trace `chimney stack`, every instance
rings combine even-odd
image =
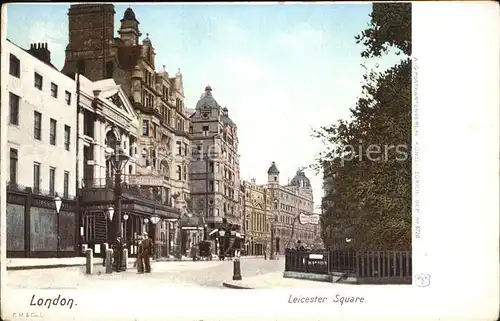
[[[30,45],[30,49],[26,51],[38,59],[48,64],[51,64],[51,54],[47,43],[33,43],[31,44]]]

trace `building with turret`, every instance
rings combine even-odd
[[[300,240],[306,246],[316,246],[320,233],[320,225],[301,224],[298,218],[300,214],[310,215],[314,213],[314,207],[313,192],[310,181],[302,169],[298,169],[296,174],[288,184],[284,185],[280,184],[280,172],[275,162],[272,162],[267,172],[267,184],[258,185],[254,179],[243,182],[245,194],[244,223],[248,254],[253,255],[262,255],[262,249],[268,248],[272,245],[275,253],[283,254],[286,247],[295,247],[296,241]],[[274,228],[274,240],[271,241],[271,228]]]
[[[119,140],[118,144],[135,158],[133,184],[146,194],[153,194],[162,204],[180,210],[182,215],[187,214],[190,194],[188,172],[190,156],[190,121],[184,106],[183,77],[179,69],[174,75],[169,75],[164,66],[157,68],[154,45],[148,34],[142,39],[140,24],[132,8],[125,9],[118,31],[119,36],[115,38],[115,7],[111,4],[71,4],[68,14],[69,24],[69,42],[66,48],[65,61],[62,72],[71,77],[80,74],[94,82],[112,78],[122,90],[125,98],[129,100],[140,124],[134,135],[129,135],[126,128],[116,133],[117,137],[130,137],[127,141]],[[88,163],[83,164],[84,168],[77,177],[80,181],[112,177],[113,171],[97,168],[95,161],[91,167],[87,167]],[[83,118],[83,126],[91,133],[90,138],[99,135],[93,125],[95,121],[92,113],[82,108],[78,118]],[[94,145],[98,142],[84,137],[78,137],[82,142],[86,140],[88,144]],[[123,172],[124,176],[133,174],[127,166]],[[174,241],[165,239],[164,243],[168,246]],[[161,222],[158,228],[167,226]],[[77,155],[77,159],[83,159],[82,155]]]
[[[222,223],[224,218],[231,224],[234,230],[241,230],[240,187],[240,180],[238,146],[237,126],[229,116],[228,109],[219,105],[212,95],[212,88],[207,86],[190,118],[192,123],[192,158],[190,164],[190,183],[193,208],[193,212],[204,217],[209,227],[216,228]]]

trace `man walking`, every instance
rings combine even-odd
[[[144,272],[147,273],[151,273],[151,256],[153,253],[154,244],[152,240],[148,235],[147,233],[144,233],[144,239],[141,243],[143,252],[142,257],[142,258],[144,262]]]
[[[143,253],[144,251],[142,241],[143,243],[143,238],[140,234],[137,239],[138,239],[138,248],[136,261],[137,273],[141,274],[144,273]]]
[[[114,267],[116,272],[118,272],[122,271],[123,250],[123,244],[122,240],[120,236],[117,236],[116,240],[115,241],[112,246],[113,252],[113,256],[115,265]]]

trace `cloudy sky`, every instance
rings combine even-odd
[[[372,4],[264,4],[198,5],[138,4],[130,3],[138,18],[143,38],[148,33],[157,53],[156,62],[157,70],[164,64],[171,75],[180,68],[183,75],[187,108],[193,108],[207,84],[212,86],[214,96],[220,105],[228,107],[230,116],[238,125],[241,159],[240,163],[242,179],[256,178],[259,184],[267,181],[267,169],[274,160],[281,172],[281,183],[285,183],[293,177],[298,167],[312,164],[317,154],[324,148],[319,141],[311,138],[312,129],[348,116],[359,95],[364,71],[360,64],[367,62],[359,56],[363,48],[355,43],[354,37],[368,25]],[[53,64],[60,69],[64,62],[64,49],[68,41],[68,5],[49,5],[7,4],[7,38],[26,49],[33,42],[48,42]],[[316,206],[322,196],[320,176],[311,171],[306,171],[313,184]],[[381,60],[368,62],[368,67],[377,64],[384,69],[397,62],[398,56],[389,56]],[[115,31],[119,28],[121,18],[129,4],[117,4],[115,8]]]

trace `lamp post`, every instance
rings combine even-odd
[[[128,214],[124,214],[123,217],[123,219],[125,222],[123,231],[124,235],[123,239],[128,243],[127,238],[127,221],[129,218]]]
[[[271,239],[270,244],[271,246],[269,259],[272,260],[276,259],[275,258],[274,239],[275,241],[275,223],[278,219],[279,215],[279,202],[276,198],[274,201],[275,207],[277,209],[278,213],[276,213],[273,215],[273,219],[271,221],[271,231],[270,235]]]
[[[122,235],[122,231],[121,227],[122,225],[121,218],[122,220],[121,209],[121,200],[122,196],[121,185],[121,175],[123,168],[130,158],[130,156],[126,155],[120,145],[120,141],[118,141],[116,145],[120,146],[116,148],[119,150],[112,150],[111,148],[107,148],[106,151],[110,155],[109,159],[112,166],[115,172],[115,184],[114,188],[115,196],[115,206],[118,214],[116,227],[117,229],[116,234],[121,237]]]
[[[115,210],[113,206],[109,206],[106,210],[106,212],[105,213],[110,222],[112,222],[114,216],[114,212]],[[103,260],[102,265],[105,266],[106,266],[106,252],[108,248],[103,245],[104,246],[103,253]],[[112,240],[110,236],[109,229],[107,232],[107,238],[108,246],[112,241]],[[105,225],[108,226],[108,224]]]
[[[160,221],[160,217],[156,215],[153,215],[150,219],[151,223],[155,226],[153,227],[154,231],[154,234],[152,238],[155,245],[157,245],[155,241],[156,237],[156,224]],[[158,252],[157,250],[153,252],[155,253],[156,258],[156,260],[158,256]]]
[[[56,193],[56,198],[55,196],[54,200],[57,216],[58,230],[57,233],[57,251],[59,251],[59,243],[60,239],[59,232],[59,215],[62,204],[62,200]]]

